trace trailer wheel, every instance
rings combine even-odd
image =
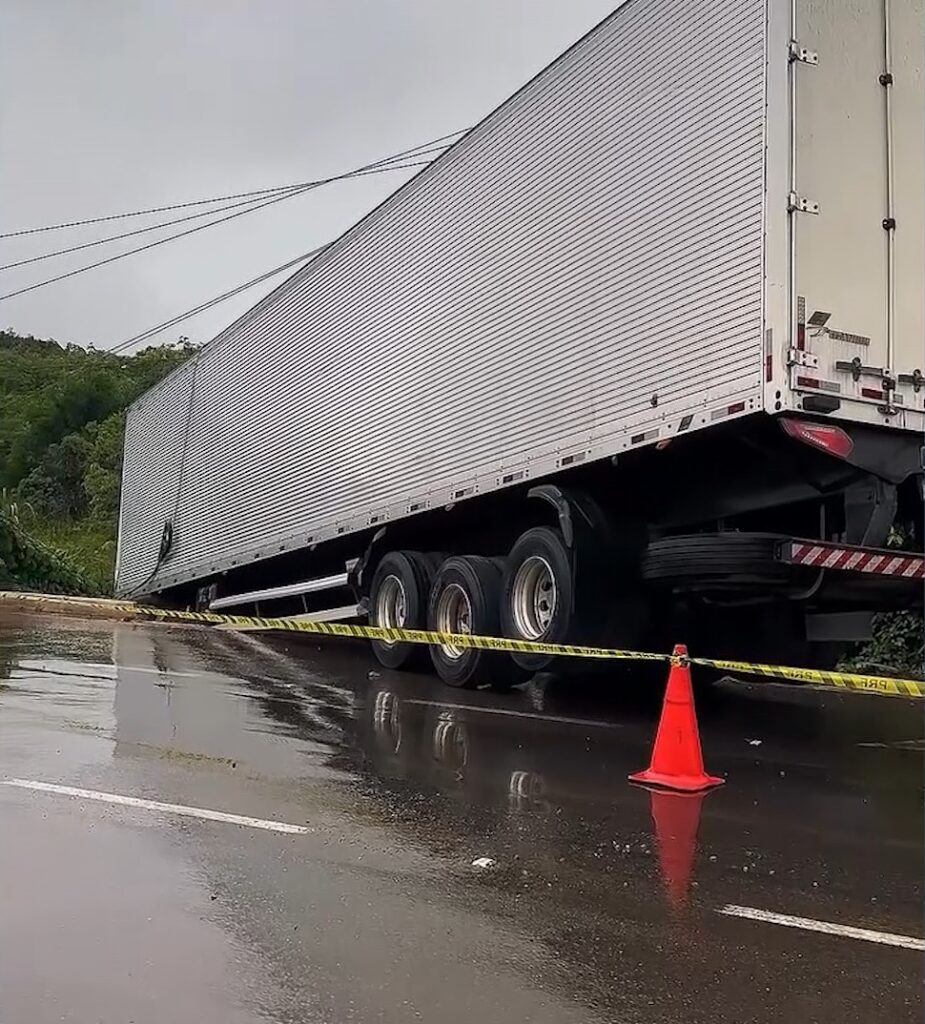
[[[496,636],[499,628],[498,614],[501,589],[501,571],[491,559],[475,556],[453,556],[445,560],[437,573],[431,590],[428,609],[428,628],[436,632]],[[504,653],[456,646],[449,643],[432,645],[430,653],[436,672],[447,685],[462,688],[472,688],[481,684],[496,684],[510,679],[510,663]]]
[[[423,629],[426,625],[427,602],[435,570],[431,562],[426,556],[414,551],[388,552],[377,565],[370,588],[370,624],[391,628]],[[371,640],[373,652],[380,664],[389,669],[411,668],[423,664],[427,652],[423,645],[399,641],[392,642]]]
[[[546,527],[535,527],[522,534],[511,549],[504,574],[500,612],[503,635],[519,639],[558,643],[570,642],[573,629],[573,583],[571,561],[563,538],[559,531]],[[516,653],[512,655],[515,664],[528,671],[537,672],[546,669],[554,659],[554,655]]]

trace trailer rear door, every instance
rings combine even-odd
[[[923,193],[925,140],[922,63],[923,0],[797,0],[789,59],[794,115],[790,203],[793,244],[791,349],[789,359],[790,386],[801,395],[806,407],[854,419],[900,427],[920,428],[925,388],[921,387],[925,258],[923,254]]]

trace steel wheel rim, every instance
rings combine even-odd
[[[552,622],[557,606],[558,594],[555,576],[549,562],[540,556],[534,555],[524,560],[516,572],[512,587],[511,600],[514,623],[521,636],[535,641],[544,635]]]
[[[405,624],[407,611],[407,602],[405,590],[402,582],[397,576],[389,574],[382,582],[377,593],[375,611],[375,625],[385,628],[403,628]],[[381,643],[391,646],[397,641],[381,640]]]
[[[444,633],[471,634],[472,612],[469,596],[459,584],[451,583],[442,590],[437,601],[435,620],[437,631]],[[465,649],[450,643],[445,643],[440,646],[446,656],[454,660],[461,657]]]

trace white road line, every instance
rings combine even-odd
[[[48,665],[65,665],[83,670],[106,670],[110,675],[106,677],[115,679],[118,670],[139,672],[161,676],[172,676],[188,678],[197,678],[204,674],[169,670],[164,670],[152,667],[130,665],[66,661],[62,660],[51,662],[35,659],[24,659],[14,667],[26,670],[32,670],[67,676],[81,676],[82,672],[62,672]]]
[[[925,950],[925,940],[914,937],[815,920],[735,905],[727,905],[717,911],[721,914],[811,931],[921,951]]]
[[[119,664],[111,665],[88,663],[75,663],[81,665],[85,664],[89,667],[94,668],[106,668],[115,671],[130,671],[156,675],[161,676],[171,676],[187,678],[198,678],[207,673],[200,673],[180,671],[143,666]]]
[[[602,728],[623,728],[620,724],[587,719],[559,716],[551,716],[538,713],[520,711],[509,709],[450,703],[420,699],[400,699],[402,704],[430,706],[448,710],[454,710],[523,718],[550,722]]]
[[[277,821],[256,818],[207,809],[150,800],[56,784],[19,779],[0,780],[1,785],[97,801],[178,815],[198,818],[288,834],[305,834],[310,831],[309,827]]]

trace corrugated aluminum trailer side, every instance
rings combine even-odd
[[[763,406],[763,245],[767,15],[765,0],[630,0],[470,132],[464,139],[205,348],[192,362],[133,405],[127,423],[117,579],[118,593],[148,593],[609,456],[758,410]],[[159,559],[165,523],[173,530],[169,558]]]

